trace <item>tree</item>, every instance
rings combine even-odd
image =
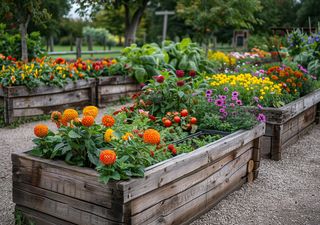
[[[43,6],[43,0],[16,0],[14,1],[2,1],[2,4],[0,8],[0,16],[5,16],[17,22],[19,27],[19,31],[21,36],[21,59],[26,62],[28,61],[27,33],[28,26],[31,20],[36,21],[34,22],[41,23],[50,18],[50,16],[46,9]]]
[[[310,17],[311,22],[315,27],[320,20],[320,13],[319,0],[302,0],[301,2],[301,6],[298,11],[297,14],[297,22],[298,22],[300,26],[308,26],[308,17]]]
[[[253,28],[252,24],[259,23],[254,16],[254,12],[261,10],[260,0],[240,0],[242,1],[234,0],[179,0],[177,6],[177,11],[180,16],[185,19],[186,24],[192,26],[198,33],[202,37],[204,42],[208,46],[209,41],[210,37],[214,31],[216,31],[219,27],[223,27],[227,25],[236,28],[244,28],[251,29]]]
[[[53,38],[59,34],[60,30],[60,25],[64,16],[67,15],[71,7],[70,2],[71,1],[65,0],[44,0],[43,3],[43,8],[45,8],[50,14],[52,16],[42,23],[35,23],[31,21],[30,27],[29,31],[40,31],[41,35],[45,37],[47,39],[47,43],[49,43],[51,51],[53,51]]]
[[[125,45],[127,46],[134,42],[136,38],[136,33],[142,17],[147,7],[152,1],[148,0],[104,0],[105,4],[103,5],[106,9],[110,10],[119,9],[120,7],[124,7],[125,30],[124,35],[125,33]],[[101,1],[95,0],[72,0],[79,4],[79,10],[82,14],[89,11],[87,10],[90,8],[92,12],[103,9],[101,7]]]

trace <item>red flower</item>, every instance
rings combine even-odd
[[[180,78],[184,77],[184,71],[182,70],[176,70],[176,76]]]
[[[178,82],[177,80],[177,84],[176,82],[177,86],[182,87],[180,86],[184,86],[185,82],[184,80],[179,80]]]
[[[155,76],[157,77],[155,78],[158,83],[163,83],[164,81],[164,76],[160,75],[159,76]]]
[[[189,76],[194,77],[196,76],[196,71],[192,70],[190,71],[189,72]]]
[[[149,114],[149,119],[152,121],[156,121],[156,117],[152,115]]]

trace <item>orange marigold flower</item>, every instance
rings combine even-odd
[[[153,144],[153,145],[161,143],[160,142],[160,133],[157,131],[153,129],[148,129],[144,132],[143,137],[143,139],[145,143]]]
[[[110,142],[111,141],[113,137],[115,137],[113,133],[115,131],[111,129],[107,129],[104,135],[104,138],[105,142]]]
[[[122,138],[124,141],[128,141],[129,139],[133,139],[133,137],[134,137],[132,133],[128,132],[126,133],[124,133],[126,134],[122,136]]]
[[[286,82],[291,83],[292,83],[292,79],[288,78],[286,81]]]
[[[62,115],[61,112],[57,111],[53,111],[51,114],[51,120],[54,122],[60,121],[62,119]]]
[[[43,124],[39,124],[35,126],[34,129],[34,134],[38,137],[42,138],[48,135],[48,131],[49,131],[47,126]]]
[[[272,75],[271,78],[274,80],[278,80],[279,79],[276,75]]]
[[[65,121],[69,122],[74,119],[79,117],[78,112],[76,110],[72,109],[67,109],[63,112],[63,116],[65,119]]]
[[[115,120],[113,116],[109,115],[104,115],[102,119],[102,124],[107,127],[111,127],[115,124]]]
[[[99,111],[97,107],[93,106],[86,106],[83,110],[83,115],[86,116],[91,116],[95,118],[96,118],[96,115],[97,117]]]
[[[82,125],[88,127],[92,126],[94,123],[94,117],[92,116],[84,116],[81,121]]]
[[[61,121],[60,121],[62,125],[67,126],[68,126],[68,122],[65,116],[62,116]]]
[[[298,82],[297,85],[298,87],[302,87],[302,83],[300,82]]]
[[[112,150],[104,150],[100,152],[100,161],[105,165],[111,165],[115,163],[116,161],[116,153]]]

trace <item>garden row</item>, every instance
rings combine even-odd
[[[79,80],[76,82],[69,81],[65,86],[61,87],[40,86],[30,89],[24,86],[18,86],[4,87],[0,88],[0,100],[4,109],[4,120],[7,125],[19,118],[30,117],[48,114],[56,110],[61,110],[67,107],[81,107],[87,105],[96,105],[99,107],[104,107],[108,103],[115,102],[128,97],[140,90],[139,84],[133,79],[127,76],[108,76],[110,77],[89,78],[85,80]]]
[[[320,99],[320,91],[316,75],[308,72],[305,68],[289,58],[283,65],[269,65],[265,68],[245,63],[218,69],[223,73],[210,73],[200,70],[183,70],[162,68],[157,75],[150,79],[140,92],[134,95],[132,106],[123,108],[103,117],[100,124],[95,120],[99,109],[94,106],[87,106],[83,109],[81,118],[76,110],[68,108],[61,112],[56,111],[51,114],[51,119],[57,126],[57,132],[50,131],[46,125],[39,124],[33,129],[36,136],[34,140],[35,146],[31,151],[12,155],[13,165],[13,198],[17,208],[38,224],[98,224],[186,224],[210,208],[223,198],[246,182],[251,182],[258,177],[261,154],[267,154],[276,160],[281,159],[282,148],[294,142],[314,124],[319,116],[317,112]],[[214,53],[216,57],[221,53]]]

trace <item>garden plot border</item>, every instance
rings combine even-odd
[[[108,76],[104,77],[102,76],[97,78],[97,85],[96,89],[97,97],[97,103],[96,103],[98,107],[104,107],[109,103],[121,100],[122,98],[129,97],[135,93],[139,92],[141,89],[137,81],[133,78],[129,76],[118,75],[116,76]]]
[[[294,143],[303,135],[312,128],[314,124],[319,122],[319,116],[320,88],[311,93],[296,100],[282,107],[278,108],[264,108],[263,111],[267,118],[266,127],[266,133],[262,139],[262,149],[261,151],[263,155],[269,157],[274,160],[281,160],[282,151],[286,147]]]
[[[13,200],[19,210],[37,224],[48,225],[66,225],[77,224],[82,225],[93,224],[97,225],[108,224],[114,225],[129,224],[135,225],[170,224],[187,224],[191,221],[207,211],[232,192],[240,187],[247,181],[251,182],[258,176],[260,160],[260,140],[265,131],[265,124],[260,124],[250,130],[236,132],[200,148],[190,153],[181,155],[147,168],[143,178],[136,178],[126,181],[110,182],[106,185],[98,182],[98,173],[92,169],[71,166],[61,161],[55,161],[34,157],[24,153],[12,153],[13,175]]]
[[[20,86],[4,87],[0,88],[0,99],[3,103],[4,111],[4,120],[6,124],[9,124],[18,118],[29,117],[41,115],[47,115],[53,111],[58,110],[62,110],[68,107],[80,107],[88,105],[95,105],[96,100],[96,81],[93,77],[86,80],[79,80],[75,82],[70,82],[63,87],[55,87],[41,86],[33,89],[29,89],[24,86]]]

